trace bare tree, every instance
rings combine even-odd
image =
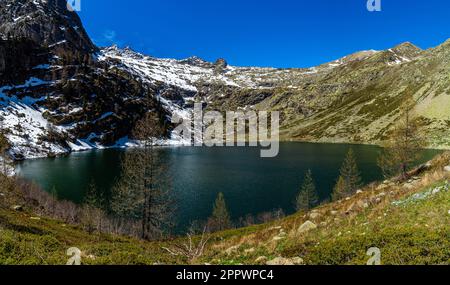
[[[4,175],[8,174],[9,165],[8,167],[8,159],[7,151],[10,147],[9,142],[5,135],[5,133],[3,129],[3,119],[0,115],[0,165],[2,169],[1,170]]]
[[[165,247],[162,248],[174,256],[183,256],[187,258],[191,263],[202,256],[205,250],[207,244],[211,236],[207,232],[207,228],[205,226],[201,236],[199,237],[197,243],[192,233],[187,233],[187,242],[180,244],[176,244],[174,248],[170,249]]]
[[[4,136],[0,132],[0,165],[2,169],[1,170],[4,175],[7,175],[8,173],[8,158],[6,154],[6,149],[7,151],[8,146],[7,142]]]
[[[124,155],[122,163],[122,176],[113,190],[113,197],[111,206],[112,210],[118,217],[141,221],[141,238],[148,240],[161,238],[171,224],[171,218],[174,208],[174,204],[170,189],[169,172],[165,161],[156,147],[157,141],[162,138],[163,130],[160,119],[154,113],[148,113],[144,118],[137,123],[133,131],[133,136],[141,145],[141,147],[127,151]]]
[[[413,163],[419,159],[422,148],[423,149],[427,146],[427,142],[419,133],[417,119],[413,118],[411,110],[412,103],[408,103],[405,109],[403,119],[394,131],[389,142],[386,145],[384,154],[379,158],[378,163],[383,172],[384,176],[388,178],[398,175],[402,180],[408,179],[408,172]]]

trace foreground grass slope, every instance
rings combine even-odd
[[[169,252],[185,242],[183,238],[161,242],[144,242],[129,238],[97,234],[91,235],[78,228],[54,220],[34,216],[25,211],[21,212],[4,208],[0,210],[0,264],[65,264],[69,258],[66,254],[67,248],[76,247],[82,250],[82,264],[89,264],[292,264],[365,264],[369,258],[366,254],[369,248],[378,247],[381,251],[381,263],[386,264],[450,264],[450,172],[443,169],[450,164],[450,153],[446,153],[433,160],[427,170],[406,182],[387,181],[368,185],[351,198],[322,206],[309,213],[300,213],[274,223],[217,233],[210,236],[204,254],[200,257],[192,259],[182,255],[175,256]]]

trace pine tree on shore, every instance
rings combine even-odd
[[[296,199],[295,205],[297,211],[307,211],[312,209],[317,206],[318,206],[319,202],[319,200],[316,188],[313,179],[311,170],[307,170],[301,189]]]
[[[337,183],[333,189],[332,198],[333,201],[337,201],[342,199],[346,197],[346,184],[344,179],[341,175],[338,179]]]
[[[95,181],[91,181],[88,187],[88,189],[84,199],[84,205],[91,206],[89,207],[97,208],[99,203],[99,201],[97,193],[97,188],[94,182]]]
[[[208,222],[208,227],[209,231],[215,232],[216,231],[220,231],[228,229],[232,227],[232,224],[223,193],[219,193],[214,204],[212,215]]]
[[[357,166],[356,159],[354,153],[352,149],[350,149],[345,159],[340,171],[340,175],[338,179],[337,185],[335,187],[333,194],[333,200],[339,200],[350,196],[354,194],[362,185],[360,173]]]

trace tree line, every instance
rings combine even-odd
[[[418,132],[419,122],[411,116],[412,103],[407,103],[400,122],[393,131],[388,142],[384,146],[383,152],[378,159],[378,165],[382,171],[384,178],[389,179],[395,177],[399,181],[404,181],[409,179],[409,172],[414,163],[421,157],[421,150],[427,146],[427,140]],[[362,181],[361,174],[358,168],[354,151],[350,149],[346,156],[342,166],[340,170],[340,174],[331,195],[331,201],[337,201],[352,196],[363,186]],[[308,170],[303,181],[300,191],[296,199],[295,204],[297,211],[308,211],[318,206],[320,202],[318,193],[315,186],[311,170]]]

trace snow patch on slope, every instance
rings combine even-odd
[[[33,87],[50,84],[50,82],[43,81],[37,78],[32,77],[23,84],[14,86],[6,86],[0,87],[0,108],[1,128],[6,130],[6,135],[12,146],[10,150],[11,155],[16,158],[34,158],[46,156],[50,153],[57,154],[65,153],[68,151],[60,146],[49,142],[43,141],[41,138],[47,134],[47,129],[52,126],[43,116],[44,109],[38,109],[34,104],[42,100],[45,100],[45,96],[38,98],[25,97],[20,99],[15,96],[10,96],[5,93],[8,91]]]

